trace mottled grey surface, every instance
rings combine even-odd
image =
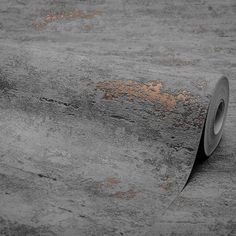
[[[104,1],[28,1],[19,0],[0,2],[1,127],[1,163],[0,234],[5,235],[143,235],[235,234],[235,159],[235,118],[234,114],[235,100],[235,6],[233,1]],[[193,164],[212,88],[221,74],[227,75],[231,81],[231,92],[232,96],[224,138],[216,154],[197,168],[186,188],[177,196],[184,185]]]

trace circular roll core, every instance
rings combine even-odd
[[[225,105],[224,100],[221,100],[221,101],[216,112],[214,123],[214,134],[217,135],[220,131],[223,125],[224,117],[224,113]]]
[[[208,110],[208,112],[205,124],[204,135],[204,151],[206,156],[210,156],[216,148],[219,143],[222,136],[223,127],[225,122],[228,107],[229,99],[229,83],[227,78],[226,77],[222,77],[217,83],[213,94],[211,98]]]

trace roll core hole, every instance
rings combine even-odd
[[[223,100],[222,99],[218,106],[215,116],[214,123],[214,134],[217,135],[220,131],[223,125],[224,117],[225,104]]]

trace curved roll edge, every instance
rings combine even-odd
[[[196,165],[203,162],[205,160],[214,152],[218,145],[222,137],[224,124],[226,119],[229,101],[229,82],[228,78],[223,76],[217,82],[215,86],[211,97],[206,116],[201,136],[196,154],[196,158],[194,162],[187,180],[184,186],[181,191],[183,191],[186,186],[194,173]]]
[[[208,157],[212,154],[217,147],[222,137],[224,124],[226,119],[229,101],[229,82],[227,77],[221,77],[217,82],[212,95],[208,109],[207,115],[205,123],[202,137],[202,141],[204,154]]]

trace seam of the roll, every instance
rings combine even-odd
[[[180,191],[171,202],[165,210],[162,215],[163,216],[175,201],[180,195],[183,191],[187,185],[188,184],[193,172],[195,166],[198,160],[198,154],[199,152],[203,152],[204,154],[204,134],[206,121],[207,115],[206,116],[203,126],[200,138],[198,142],[198,147],[195,152],[195,158],[190,169],[190,171],[186,181],[184,185]],[[208,114],[208,110],[209,110],[210,103],[209,103],[206,110],[207,110],[206,114]],[[201,143],[203,143],[202,145],[201,147]]]

